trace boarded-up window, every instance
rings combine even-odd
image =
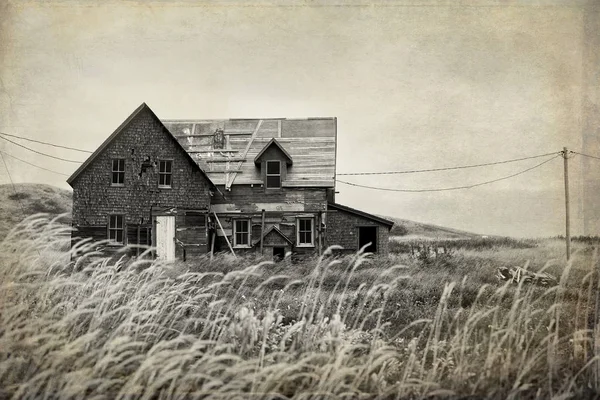
[[[123,244],[124,236],[124,220],[123,215],[109,215],[108,234],[108,239],[117,244]]]
[[[159,181],[158,185],[162,188],[170,188],[172,185],[172,160],[159,160]]]
[[[266,188],[281,188],[281,165],[279,161],[266,161]]]
[[[250,220],[245,219],[243,220],[234,220],[234,233],[233,231],[234,246],[250,246]]]
[[[124,186],[125,166],[125,159],[112,159],[112,186]]]
[[[313,223],[313,218],[299,218],[297,221],[297,246],[314,246],[314,236],[313,232],[314,228]]]
[[[187,211],[185,214],[185,225],[188,226],[201,227],[205,227],[206,225],[206,218],[204,213],[197,211]]]

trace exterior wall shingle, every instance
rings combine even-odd
[[[348,253],[352,253],[360,250],[358,246],[358,226],[374,226],[378,227],[377,232],[378,237],[377,250],[378,254],[384,255],[388,255],[388,250],[389,230],[387,226],[355,214],[340,210],[336,210],[327,212],[327,246],[335,245],[339,245],[344,248],[343,252]]]
[[[142,110],[122,131],[72,182],[73,192],[73,226],[78,228],[83,233],[87,232],[101,239],[103,229],[105,238],[109,214],[124,214],[129,240],[138,233],[132,233],[132,226],[151,226],[151,210],[174,208],[178,210],[192,209],[197,210],[207,210],[210,203],[209,182],[199,169],[195,167],[187,157],[183,149],[179,147],[149,110]],[[158,189],[158,163],[159,159],[172,160],[172,188]],[[112,161],[115,157],[125,159],[125,176],[124,185],[120,187],[112,186]]]

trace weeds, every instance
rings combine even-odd
[[[275,264],[255,258],[235,261],[223,256],[187,263],[164,263],[150,259],[148,251],[136,260],[94,257],[96,245],[82,240],[73,251],[84,256],[74,261],[65,249],[64,227],[36,215],[12,230],[0,246],[0,285],[0,397],[18,399],[108,399],[319,398],[414,398],[473,395],[492,398],[552,398],[587,395],[583,388],[596,387],[593,372],[598,366],[596,359],[589,358],[596,300],[598,254],[580,251],[569,263],[554,260],[544,267],[561,271],[560,285],[551,289],[522,284],[483,283],[480,278],[496,268],[484,252],[475,259],[480,270],[472,270],[470,253],[460,250],[452,257],[453,270],[436,269],[437,265],[398,264],[401,258],[380,259],[361,253],[343,258],[332,258],[330,252],[301,264]]]

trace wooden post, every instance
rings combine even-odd
[[[210,258],[211,262],[212,262],[214,254],[214,247],[216,239],[216,230],[212,232],[211,236],[211,245]]]
[[[568,152],[567,147],[564,147],[562,154],[564,159],[564,173],[565,195],[565,214],[566,230],[565,228],[566,236],[566,257],[567,261],[570,260],[571,254],[571,248],[570,225],[570,210],[569,191],[568,168]]]
[[[217,215],[213,210],[213,215],[214,215],[217,222],[221,230],[222,231],[229,248],[232,253],[232,255],[235,257],[233,258],[237,258],[234,251],[232,246],[219,220]]]
[[[140,229],[141,229],[139,224],[138,223],[137,230],[137,241],[136,256],[139,256],[140,252]]]
[[[318,224],[318,228],[316,231],[318,235],[318,255],[321,256],[322,252],[322,211],[319,211],[317,223]]]
[[[265,209],[262,209],[261,221],[260,248],[260,252],[262,256],[263,254],[263,237],[264,233],[265,217]]]

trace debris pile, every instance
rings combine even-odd
[[[518,284],[521,280],[524,284],[534,284],[546,287],[554,286],[558,284],[558,279],[547,273],[540,273],[532,272],[520,267],[509,268],[507,267],[499,267],[497,273],[498,280],[511,281]]]

